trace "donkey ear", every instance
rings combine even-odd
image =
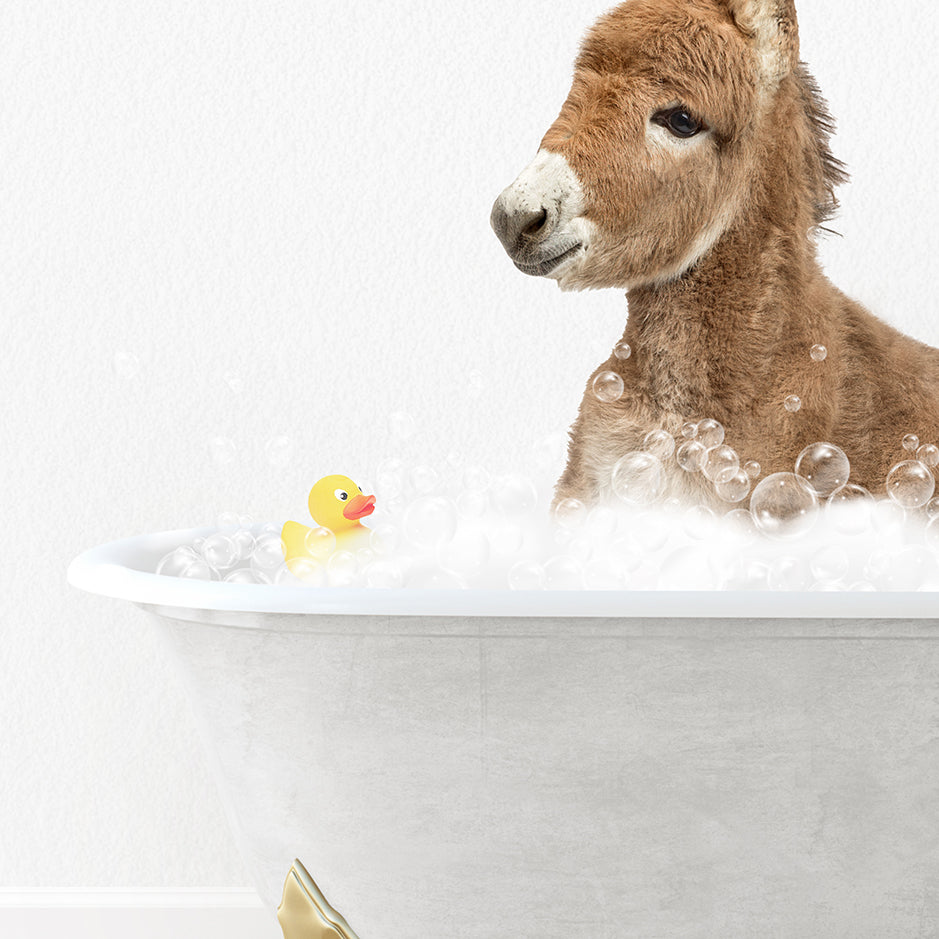
[[[799,63],[799,51],[798,28],[794,0],[726,0],[731,14],[740,29],[750,37],[755,47],[760,76],[767,84],[774,86]]]

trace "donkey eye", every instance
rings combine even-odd
[[[704,128],[704,124],[696,119],[686,109],[678,107],[656,113],[653,117],[653,121],[663,126],[675,136],[681,138],[689,138],[697,134]]]

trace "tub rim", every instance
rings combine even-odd
[[[242,584],[184,579],[162,575],[141,568],[180,545],[218,530],[212,526],[136,535],[108,542],[86,550],[72,561],[67,572],[68,583],[87,592],[151,607],[265,614],[318,614],[358,616],[554,618],[681,619],[866,619],[939,620],[939,594],[935,591],[904,592],[667,591],[652,590],[590,591],[439,590],[320,587]]]

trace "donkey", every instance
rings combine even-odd
[[[851,480],[880,495],[890,466],[911,455],[900,448],[903,435],[916,434],[923,443],[939,442],[939,351],[905,336],[844,295],[827,280],[817,260],[816,233],[836,209],[835,188],[848,177],[828,145],[833,123],[816,84],[801,61],[794,0],[629,0],[606,14],[589,30],[576,59],[572,88],[533,161],[495,201],[490,222],[514,263],[523,273],[555,279],[562,290],[611,287],[627,290],[628,319],[622,339],[633,350],[628,358],[611,357],[592,375],[570,435],[567,465],[556,487],[555,502],[571,497],[593,503],[609,494],[612,467],[625,453],[640,449],[646,432],[662,427],[678,438],[684,422],[709,416],[725,426],[727,444],[768,473],[793,470],[797,454],[811,442],[826,441],[839,445],[851,460]],[[714,491],[700,473],[684,473],[672,459],[667,464],[676,494],[712,501]],[[626,391],[615,401],[600,401],[593,391],[593,379],[604,370],[619,374]]]

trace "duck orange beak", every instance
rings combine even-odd
[[[371,514],[374,510],[376,499],[374,495],[365,496],[360,494],[351,499],[348,505],[344,508],[342,513],[345,518],[351,520],[358,520]]]

